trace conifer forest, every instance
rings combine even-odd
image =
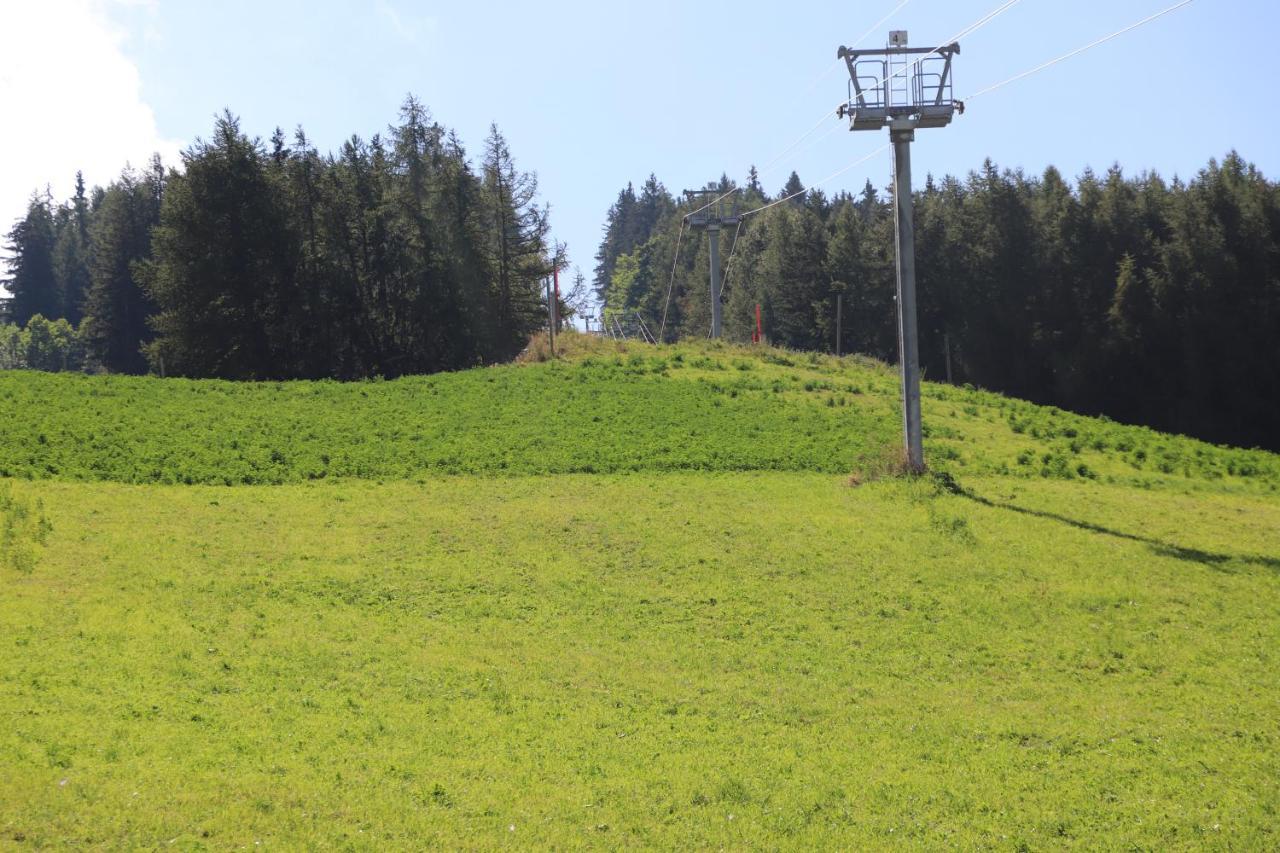
[[[393,377],[503,362],[517,355],[548,316],[543,280],[569,263],[564,247],[549,244],[549,208],[539,199],[536,174],[522,170],[495,126],[477,156],[412,96],[385,133],[352,137],[335,152],[321,154],[302,130],[261,140],[247,137],[230,111],[184,152],[180,169],[158,162],[126,170],[106,188],[78,187],[63,203],[35,193],[25,217],[8,230],[7,325],[0,327],[0,366],[248,379]],[[931,176],[915,191],[922,364],[926,376],[1222,443],[1280,449],[1280,220],[1280,186],[1232,151],[1191,176],[1086,172],[1073,180],[1051,167],[1038,176],[984,162],[963,176]],[[840,351],[896,360],[893,203],[890,191],[868,183],[860,193],[809,191],[796,173],[772,194],[752,171],[740,184],[725,176],[706,184],[743,210],[789,198],[725,233],[722,299],[728,340],[750,342],[759,304],[765,340],[785,348],[835,351],[837,295],[841,296]],[[652,174],[638,189],[628,185],[605,214],[593,277],[565,294],[560,316],[639,318],[668,342],[706,336],[710,320],[707,244],[680,224],[698,203],[680,200]]]

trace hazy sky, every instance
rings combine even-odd
[[[479,155],[489,122],[498,122],[522,168],[538,172],[557,238],[568,243],[571,259],[589,275],[605,212],[621,187],[655,172],[674,192],[726,174],[741,181],[752,162],[762,168],[819,121],[824,126],[762,177],[775,192],[794,168],[807,184],[826,176],[884,144],[883,135],[828,132],[824,117],[846,94],[846,76],[834,60],[837,46],[853,42],[902,0],[803,2],[472,2],[280,0],[0,0],[0,220],[7,229],[33,190],[49,183],[58,199],[68,194],[77,167],[94,183],[107,183],[128,159],[139,164],[155,149],[170,159],[197,135],[208,135],[215,113],[229,106],[255,136],[302,124],[323,152],[355,132],[366,138],[393,120],[404,94],[414,92]],[[1280,5],[1272,0],[1197,0],[1189,7],[1066,64],[975,101],[951,129],[920,132],[915,150],[915,173],[965,173],[987,157],[1036,172],[1052,162],[1069,175],[1118,162],[1131,172],[1150,168],[1186,176],[1234,147],[1273,178],[1280,174],[1276,85]],[[1169,6],[1174,0],[1025,0],[965,40],[956,66],[957,96],[974,92]],[[912,0],[867,42],[882,42],[889,28],[908,28],[914,46],[940,43],[999,5],[998,0]],[[828,191],[889,182],[887,153],[823,186]]]

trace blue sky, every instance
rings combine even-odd
[[[399,101],[411,90],[478,155],[490,121],[499,123],[522,168],[538,172],[557,238],[569,244],[571,259],[589,274],[605,212],[621,187],[654,172],[674,191],[726,174],[741,180],[752,163],[763,166],[843,99],[847,85],[834,51],[862,34],[901,0],[789,3],[767,2],[532,3],[296,0],[47,0],[39,5],[5,0],[0,48],[27,50],[28,59],[0,58],[0,91],[46,87],[48,96],[5,111],[11,126],[32,130],[35,142],[0,141],[0,214],[8,221],[32,188],[49,183],[61,195],[78,166],[100,183],[149,144],[170,153],[210,129],[214,113],[229,106],[253,135],[301,124],[323,151],[355,132],[367,137],[394,119]],[[965,173],[987,158],[1036,172],[1053,163],[1070,175],[1119,163],[1131,172],[1149,168],[1187,175],[1234,147],[1273,177],[1280,175],[1274,72],[1268,61],[1280,28],[1280,4],[1258,0],[1197,0],[1190,6],[1095,51],[979,100],[949,129],[920,132],[915,150],[915,173]],[[956,65],[957,94],[964,96],[1173,4],[1168,0],[1025,0],[965,40]],[[793,167],[806,182],[816,181],[877,148],[885,139],[824,128],[762,178],[776,192]],[[868,42],[882,42],[889,27],[909,29],[914,45],[939,43],[999,5],[998,0],[912,0]],[[823,187],[830,191],[889,182],[887,153]],[[93,116],[66,140],[58,124],[86,111]]]

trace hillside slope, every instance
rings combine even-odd
[[[1280,482],[1275,455],[1211,446],[962,389],[926,386],[927,449],[940,477],[874,478],[897,433],[895,376],[876,363],[700,345],[658,350],[571,339],[572,358],[398,382],[239,384],[1,373],[0,506],[0,846],[424,848],[720,848],[1274,849],[1280,808],[1280,692],[1275,675],[1280,629]]]
[[[895,372],[876,362],[705,344],[658,348],[567,336],[572,359],[369,383],[300,382],[259,384],[14,372],[0,373],[0,477],[157,483],[272,484],[329,478],[394,479],[439,474],[510,474],[776,470],[846,473],[886,453],[898,436],[898,386]],[[1280,455],[1231,449],[1037,406],[984,392],[926,383],[924,408],[928,457],[934,467],[960,473],[991,473],[1146,484],[1201,485],[1274,491],[1280,488]]]

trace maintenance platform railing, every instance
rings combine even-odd
[[[880,130],[894,120],[908,120],[916,128],[944,127],[949,124],[957,111],[963,112],[963,103],[955,100],[953,95],[952,58],[961,51],[958,42],[943,47],[931,48],[892,47],[874,50],[856,50],[840,47],[838,57],[845,60],[850,76],[848,102],[838,110],[840,117],[849,117],[851,130]]]

